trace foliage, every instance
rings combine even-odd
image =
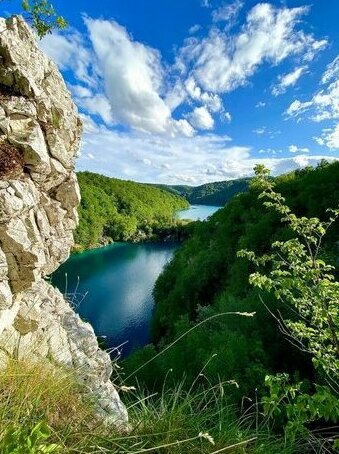
[[[152,363],[152,373],[143,369],[138,375],[138,380],[145,382],[150,389],[158,389],[169,369],[173,369],[170,375],[174,383],[185,374],[188,383],[192,383],[200,371],[213,383],[223,380],[235,380],[240,387],[232,389],[232,396],[240,400],[244,394],[255,399],[255,389],[262,393],[265,375],[283,371],[300,381],[304,378],[314,381],[314,372],[309,354],[295,350],[278,329],[276,321],[261,302],[258,289],[249,285],[248,276],[255,271],[254,264],[237,258],[237,250],[251,249],[259,256],[271,253],[271,244],[278,240],[283,242],[293,238],[293,232],[288,226],[281,223],[279,215],[269,210],[264,211],[258,198],[259,188],[252,185],[248,193],[240,194],[232,199],[227,206],[213,215],[209,221],[196,224],[193,234],[177,252],[157,281],[154,293],[156,304],[152,326],[154,346],[134,353],[124,363],[127,376],[153,354],[159,351],[195,324],[215,314],[230,311],[240,311],[257,312],[253,319],[232,319],[228,317],[213,320],[200,327]],[[330,165],[287,174],[276,179],[277,187],[297,216],[325,218],[327,206],[335,206],[339,199],[339,162]],[[272,314],[281,315],[292,323],[297,323],[297,316],[292,308],[278,300],[272,292],[261,292]],[[336,260],[336,243],[339,231],[338,225],[331,225],[324,240],[321,258],[334,265]]]
[[[267,430],[255,431],[249,427],[248,419],[237,419],[227,401],[223,384],[214,387],[205,386],[195,393],[184,391],[183,383],[178,383],[175,388],[168,389],[164,383],[164,391],[158,395],[138,393],[131,390],[123,397],[128,408],[131,428],[131,433],[122,433],[97,421],[93,414],[95,402],[84,402],[83,390],[74,380],[73,373],[54,367],[47,363],[32,363],[10,360],[7,368],[0,373],[0,445],[2,454],[60,454],[106,453],[111,454],[125,453],[132,454],[150,453],[193,454],[215,454],[220,450],[235,454],[244,450],[249,454],[293,454],[295,445],[284,446],[283,441],[273,436]]]
[[[47,444],[46,441],[51,435],[51,431],[49,427],[45,422],[41,421],[34,426],[32,430],[26,428],[11,426],[7,428],[0,443],[1,454],[47,454],[60,452],[60,446],[54,443]]]
[[[75,241],[84,248],[99,244],[104,237],[118,241],[139,241],[159,236],[163,237],[180,234],[180,224],[175,218],[175,211],[185,208],[189,205],[184,199],[160,189],[143,184],[111,178],[88,172],[79,172],[78,177],[82,199],[79,211],[80,222],[75,234]]]
[[[198,204],[222,206],[229,202],[231,198],[239,193],[247,191],[251,179],[248,178],[234,180],[208,183],[199,186],[175,185],[156,185],[159,187],[186,198],[191,204]]]
[[[339,392],[339,335],[339,284],[334,278],[335,267],[327,264],[320,256],[322,243],[326,234],[339,215],[339,209],[327,210],[332,214],[328,221],[322,222],[317,218],[297,217],[286,204],[283,196],[275,191],[274,184],[269,178],[269,171],[262,166],[257,166],[255,170],[257,177],[255,185],[263,191],[259,197],[266,199],[263,205],[278,212],[282,217],[281,221],[287,223],[294,236],[286,241],[275,241],[272,246],[272,252],[258,257],[253,251],[243,250],[237,254],[241,257],[246,257],[263,271],[250,274],[250,282],[256,287],[269,293],[273,293],[276,299],[293,308],[297,316],[294,320],[278,319],[282,332],[302,350],[311,354],[314,367],[329,386],[317,386],[313,394],[302,392],[301,383],[291,385],[286,374],[273,377],[268,376],[266,380],[270,388],[270,397],[264,401],[270,412],[279,411],[282,405],[287,415],[286,435],[293,438],[298,431],[306,431],[305,424],[322,418],[326,421],[330,420],[335,423],[339,421],[339,400],[336,396]]]
[[[281,418],[285,421],[285,433],[286,439],[293,442],[300,435],[309,438],[311,434],[307,426],[316,421],[322,420],[326,422],[331,421],[335,423],[339,420],[339,400],[327,386],[315,385],[315,391],[311,394],[305,391],[305,383],[301,382],[291,383],[290,378],[287,374],[282,373],[274,376],[266,376],[265,382],[269,390],[269,395],[262,398],[264,413],[268,419]]]
[[[51,33],[55,29],[61,30],[67,28],[67,23],[65,19],[60,15],[56,11],[52,4],[47,0],[21,0],[21,6],[22,10],[21,15],[22,13],[24,17],[32,26],[32,27],[36,32],[39,38],[43,38],[47,34]]]
[[[326,233],[339,215],[339,208],[328,210],[332,215],[328,221],[322,222],[317,218],[297,217],[285,203],[285,198],[274,190],[274,183],[268,179],[268,170],[260,166],[256,166],[257,184],[263,192],[258,197],[268,199],[264,205],[277,211],[282,216],[282,221],[287,223],[295,236],[287,241],[277,241],[272,244],[273,252],[259,257],[253,252],[242,250],[237,255],[249,258],[255,265],[265,269],[269,263],[271,269],[265,273],[256,272],[250,275],[250,283],[267,292],[273,292],[275,297],[295,309],[298,315],[296,320],[280,320],[283,331],[304,350],[312,354],[315,368],[320,368],[335,385],[339,383],[339,341],[338,337],[339,329],[339,282],[335,281],[334,273],[335,267],[326,263],[320,258],[321,248]]]
[[[51,33],[53,29],[62,29],[66,28],[67,24],[66,20],[61,16],[59,16],[52,5],[46,0],[22,0],[22,7],[32,24],[33,29],[37,32],[40,39],[47,34]]]

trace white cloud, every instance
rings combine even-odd
[[[121,133],[101,126],[95,131],[86,133],[83,140],[82,155],[77,162],[78,170],[89,170],[116,177],[146,182],[155,182],[173,184],[181,184],[185,182],[196,185],[208,182],[237,178],[252,175],[254,165],[259,162],[272,169],[274,175],[280,174],[305,165],[315,165],[323,158],[333,161],[335,158],[322,155],[313,156],[309,154],[278,158],[278,152],[270,151],[271,156],[263,158],[256,157],[249,147],[231,145],[229,136],[223,137],[213,134],[198,135],[191,138],[179,136],[169,138],[165,136],[147,135],[138,132],[130,133]],[[88,158],[88,152],[93,155],[94,159]]]
[[[93,94],[91,90],[87,87],[80,85],[76,85],[68,84],[68,86],[70,89],[74,97],[79,98],[84,98],[91,97]]]
[[[260,101],[254,106],[257,108],[264,107],[266,106],[266,102]]]
[[[78,106],[84,109],[89,113],[93,115],[97,115],[101,117],[101,118],[107,125],[112,124],[114,120],[112,115],[111,106],[107,98],[103,95],[97,94],[99,95],[94,95],[86,97],[80,97],[75,99]]]
[[[339,77],[339,54],[332,62],[328,64],[326,70],[322,76],[321,83],[325,84],[333,80],[334,79],[338,79]]]
[[[311,106],[312,106],[312,101],[304,102],[303,103],[298,100],[294,100],[290,105],[286,111],[285,113],[289,116],[293,117],[297,117],[298,116],[304,112]]]
[[[331,150],[335,149],[339,149],[339,123],[338,123],[331,129],[328,128],[323,130],[321,137],[315,137],[316,142],[320,145],[322,146],[326,146]]]
[[[293,101],[286,111],[285,114],[290,117],[300,118],[307,112],[309,112],[309,118],[315,122],[320,122],[326,120],[333,120],[339,118],[339,59],[337,58],[329,64],[321,79],[321,84],[322,88],[315,93],[310,100],[303,102],[299,100]]]
[[[222,101],[219,95],[202,91],[200,87],[196,83],[194,77],[190,77],[186,80],[184,85],[187,93],[193,100],[201,102],[204,106],[210,109],[214,113],[222,111],[223,109]]]
[[[246,84],[250,76],[252,76],[259,66],[265,62],[277,64],[289,56],[300,55],[302,60],[308,61],[328,43],[324,40],[318,41],[311,35],[297,29],[301,19],[299,18],[309,10],[305,7],[291,8],[277,8],[267,3],[259,3],[248,13],[246,21],[239,33],[232,36],[214,26],[204,40],[190,39],[182,49],[180,59],[182,68],[189,66],[193,67],[190,74],[204,90],[216,93],[223,93],[231,91],[240,86]]]
[[[265,126],[263,127],[257,128],[251,131],[254,133],[258,135],[262,135],[265,134],[265,133],[267,129]]]
[[[231,112],[227,112],[227,111],[222,114],[222,119],[227,122],[230,123],[232,121],[232,117],[230,113]]]
[[[201,29],[201,25],[197,24],[196,24],[192,26],[191,26],[188,31],[191,35],[196,33]]]
[[[97,85],[97,78],[95,66],[92,53],[87,49],[82,36],[78,31],[71,31],[71,32],[63,35],[58,32],[46,35],[39,43],[40,48],[58,65],[61,70],[71,70],[77,79],[91,86]]]
[[[135,129],[146,132],[167,134],[171,135],[180,133],[191,136],[195,132],[185,120],[176,120],[172,118],[171,110],[162,97],[164,71],[161,64],[161,57],[158,51],[132,39],[125,29],[114,21],[86,19],[85,20],[102,75],[104,81],[105,91],[116,120]]]
[[[210,0],[201,0],[201,6],[206,8],[210,8],[211,7]]]
[[[259,136],[262,136],[269,137],[270,139],[274,139],[277,135],[281,134],[281,132],[280,130],[272,129],[267,128],[267,126],[261,126],[263,127],[259,127],[252,130],[253,133]]]
[[[80,115],[83,125],[83,129],[84,133],[92,134],[98,133],[100,130],[100,128],[95,122],[90,115],[84,114],[85,113],[80,113]]]
[[[295,85],[299,79],[305,72],[307,70],[307,66],[302,66],[297,68],[291,72],[281,76],[279,76],[279,80],[277,84],[272,88],[272,95],[277,96],[286,92],[287,88]]]
[[[310,150],[306,147],[301,148],[293,144],[289,146],[289,152],[294,153],[300,152],[303,153],[308,153]]]
[[[188,117],[190,121],[191,124],[197,129],[204,130],[208,130],[213,129],[214,125],[214,121],[213,118],[206,108],[202,106],[203,107],[197,107],[190,113]]]
[[[293,159],[295,163],[296,163],[298,167],[302,168],[307,166],[310,165],[310,160],[308,156],[306,155],[299,155],[294,158]]]
[[[240,11],[243,6],[243,2],[239,0],[235,0],[233,3],[224,5],[220,7],[212,12],[212,16],[213,22],[227,22],[231,24],[232,24],[238,15]]]

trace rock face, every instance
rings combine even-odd
[[[75,105],[56,66],[40,52],[28,26],[19,17],[6,20],[0,18],[0,360],[3,365],[7,356],[19,358],[46,358],[73,368],[84,383],[88,392],[95,395],[98,401],[98,412],[107,422],[122,426],[127,425],[127,413],[110,379],[112,368],[108,354],[100,350],[92,327],[80,319],[60,293],[43,279],[51,273],[68,257],[73,241],[73,231],[77,224],[77,208],[80,198],[78,185],[74,169],[74,160],[79,147],[82,128]]]

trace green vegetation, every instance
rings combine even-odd
[[[251,179],[248,178],[234,180],[217,182],[204,184],[199,186],[177,185],[157,185],[157,186],[175,194],[179,195],[187,199],[192,204],[212,205],[217,206],[222,206],[229,202],[231,198],[239,193],[247,191]]]
[[[82,388],[70,373],[47,364],[31,364],[11,359],[6,370],[0,373],[0,447],[4,453],[33,454],[48,453],[170,453],[297,454],[334,452],[339,445],[334,432],[339,419],[338,377],[339,363],[338,338],[339,326],[338,303],[339,295],[337,248],[339,209],[327,211],[327,206],[337,207],[339,197],[339,162],[331,165],[323,163],[317,168],[291,173],[272,181],[264,167],[256,167],[257,179],[252,182],[249,192],[237,196],[207,222],[196,223],[193,232],[159,279],[155,288],[156,308],[153,326],[153,338],[156,343],[136,352],[125,361],[120,390],[129,392],[123,397],[130,415],[131,433],[120,433],[93,421],[93,403],[81,397]],[[140,392],[129,386],[134,380]],[[263,210],[261,198],[267,209]]]
[[[130,393],[125,395],[124,400],[128,408],[131,428],[130,433],[122,433],[110,427],[109,429],[93,418],[93,402],[85,401],[80,392],[82,388],[76,383],[72,374],[68,371],[53,367],[47,363],[33,363],[11,360],[6,370],[0,373],[0,448],[2,454],[98,454],[140,454],[144,453],[181,454],[215,454],[221,452],[236,454],[244,452],[248,454],[293,454],[295,443],[285,447],[282,441],[270,435],[267,427],[256,430],[250,428],[250,422],[254,416],[248,414],[242,419],[236,419],[233,410],[227,403],[224,387],[221,383],[216,387],[206,387],[195,393],[185,391],[182,383],[155,396]]]
[[[39,38],[43,38],[47,34],[51,33],[55,29],[66,29],[67,23],[65,19],[57,13],[52,4],[45,0],[21,0],[20,4],[22,9],[19,13],[23,15],[25,20],[30,24],[37,34]]]
[[[206,380],[213,386],[222,381],[236,384],[228,396],[239,407],[246,408],[250,399],[265,413],[257,418],[267,417],[275,431],[286,427],[286,442],[305,436],[316,444],[318,439],[309,432],[315,422],[323,428],[325,421],[339,421],[338,383],[338,292],[337,245],[339,225],[333,222],[338,212],[333,211],[329,220],[327,207],[338,207],[339,193],[339,162],[330,165],[324,162],[315,169],[308,168],[276,178],[275,187],[263,169],[258,168],[259,179],[252,183],[249,192],[234,197],[226,207],[213,215],[208,222],[197,223],[191,236],[177,252],[157,281],[154,293],[156,301],[152,330],[154,344],[132,354],[124,363],[126,375],[133,377],[137,369],[137,380],[151,390],[160,389],[166,376],[167,383],[175,383],[184,376],[188,385],[197,388]],[[234,317],[221,315],[233,311],[256,313],[255,317]],[[265,210],[258,195],[267,199],[266,205],[271,210]],[[324,452],[333,442],[322,440]],[[259,264],[261,268],[260,274],[256,269]],[[266,386],[271,393],[267,397]]]
[[[238,252],[238,257],[246,257],[258,267],[259,271],[250,275],[250,283],[256,287],[274,295],[277,300],[286,304],[295,311],[296,317],[292,319],[277,318],[281,331],[301,350],[310,354],[315,371],[319,374],[316,378],[322,385],[314,384],[314,390],[305,393],[302,382],[292,384],[287,373],[274,376],[267,376],[265,380],[270,389],[270,396],[264,399],[265,413],[273,415],[280,415],[284,409],[287,422],[285,430],[286,437],[293,440],[299,433],[308,434],[307,425],[323,419],[335,423],[339,420],[339,320],[339,284],[332,273],[335,272],[335,266],[327,264],[320,257],[321,246],[326,234],[339,216],[339,209],[328,209],[330,216],[328,222],[322,222],[317,218],[297,217],[286,204],[285,198],[275,191],[275,186],[268,176],[268,172],[263,166],[256,166],[257,179],[256,183],[262,191],[259,198],[267,199],[264,205],[280,214],[293,233],[293,238],[283,241],[277,241],[272,244],[272,252],[259,257],[252,251],[243,250]]]
[[[189,203],[181,197],[151,186],[130,181],[119,180],[88,172],[79,172],[78,177],[82,199],[79,211],[80,222],[75,234],[75,240],[79,248],[87,248],[111,241],[140,241],[149,239],[166,238],[172,237],[179,239],[182,232],[183,223],[175,219],[174,215],[177,210],[187,208]]]

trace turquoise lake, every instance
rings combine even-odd
[[[178,211],[176,216],[180,219],[189,219],[195,221],[200,220],[204,220],[213,214],[219,209],[222,207],[218,206],[196,205],[191,205],[190,208]]]
[[[171,243],[115,243],[108,246],[72,255],[52,276],[52,281],[68,299],[83,319],[91,323],[97,335],[103,337],[106,346],[110,348],[124,344],[122,348],[122,356],[126,356],[134,347],[146,345],[149,341],[149,329],[154,303],[152,292],[155,282],[165,265],[171,258],[178,245]],[[185,211],[185,219],[192,214],[201,216],[203,212],[212,214],[216,209],[201,210],[200,205],[196,212],[194,207]]]

